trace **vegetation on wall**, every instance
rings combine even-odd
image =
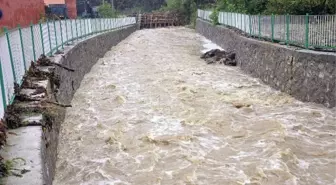
[[[218,17],[219,15],[219,11],[216,9],[215,9],[210,16],[211,21],[213,25],[218,25],[219,23]]]

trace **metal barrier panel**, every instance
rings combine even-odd
[[[336,15],[264,15],[249,15],[231,12],[219,12],[218,19],[220,24],[236,28],[252,36],[259,38],[267,39],[273,42],[282,42],[289,45],[294,45],[307,48],[308,49],[314,48],[323,49],[336,49]],[[210,16],[213,11],[198,10],[197,13],[198,17],[211,22]]]

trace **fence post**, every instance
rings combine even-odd
[[[31,35],[32,43],[33,51],[34,63],[36,60],[35,45],[35,43],[34,34],[32,21],[30,25],[31,31]]]
[[[7,102],[6,97],[5,90],[4,81],[2,69],[2,62],[0,58],[0,82],[1,90],[2,100],[4,112],[6,109]]]
[[[234,27],[237,28],[237,13],[235,13],[233,14],[234,18]]]
[[[20,38],[20,43],[21,47],[22,57],[23,61],[24,69],[27,70],[25,57],[24,48],[22,35],[22,31],[20,25],[18,25],[18,27]]]
[[[110,25],[110,30],[112,30],[112,26],[113,22],[112,23],[112,18],[109,19]]]
[[[79,37],[82,37],[82,20],[81,22],[82,19],[80,17],[79,22],[79,30],[80,34],[79,32]]]
[[[84,39],[87,34],[86,20],[86,19],[82,20],[84,21],[83,25],[84,23]]]
[[[67,24],[67,20],[65,17],[65,23],[66,35],[66,39],[65,43],[66,45],[69,39],[68,36],[68,29]]]
[[[261,16],[259,13],[258,18],[258,36],[260,40],[261,38]]]
[[[289,14],[286,14],[286,44],[289,45]]]
[[[77,18],[75,20],[76,32],[76,36],[77,42],[79,38],[78,29],[77,22]]]
[[[61,46],[63,50],[64,48],[63,35],[62,22],[62,20],[59,20],[60,24],[61,40]]]
[[[243,18],[242,13],[240,13],[241,22],[240,29],[241,30],[243,31],[243,21],[242,16]]]
[[[271,39],[273,43],[274,41],[274,14],[272,14],[271,19],[271,26],[272,32]]]
[[[225,11],[224,16],[225,22],[224,20],[226,27],[228,24],[228,13],[226,12]]]
[[[309,14],[307,13],[305,17],[305,48],[308,49],[309,47]]]
[[[100,28],[100,33],[103,29],[102,28],[102,22],[100,18],[99,20]]]
[[[10,59],[12,71],[13,77],[15,82],[17,82],[17,81],[14,65],[13,56],[12,54],[10,41],[8,29],[6,28],[4,28],[4,29],[6,36],[8,47]]]
[[[49,20],[47,22],[48,35],[50,50],[50,57],[52,54],[52,48],[51,37],[50,33]]]
[[[72,25],[73,21],[74,20],[70,19],[70,23],[71,35],[71,39],[70,39],[73,44],[74,37],[73,30],[73,23]]]
[[[252,34],[252,26],[251,19],[251,15],[249,15],[249,25],[250,33],[250,37]]]
[[[58,49],[58,45],[57,38],[56,27],[55,20],[53,20],[54,29],[55,41],[56,47],[55,48],[57,52]]]
[[[94,34],[93,33],[93,19],[89,19],[90,27],[91,28],[90,35]]]
[[[41,38],[42,50],[43,55],[45,55],[44,41],[42,27],[41,21],[39,22],[40,34]]]

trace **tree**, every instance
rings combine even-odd
[[[103,3],[103,4],[99,6],[98,11],[101,17],[106,18],[112,18],[117,17],[117,13],[115,9],[113,8],[112,7],[109,3]]]

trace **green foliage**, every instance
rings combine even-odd
[[[195,0],[167,0],[166,2],[166,6],[164,6],[160,9],[163,11],[172,11],[180,13],[185,20],[183,21],[186,23],[193,25],[195,25],[196,20],[197,16],[197,8]]]
[[[219,12],[216,8],[215,10],[213,10],[210,16],[209,16],[211,20],[213,25],[219,25],[218,14],[219,16]]]
[[[269,0],[267,6],[265,13],[286,14],[284,13],[292,14],[296,14],[300,15],[308,13],[311,14],[335,14],[336,12],[336,4],[334,0],[294,0],[296,1],[290,0]]]
[[[182,0],[167,0],[166,2],[167,4],[165,8],[164,6],[164,10],[171,10],[182,11]]]
[[[332,14],[336,13],[336,3],[332,0],[218,0],[216,7],[218,10],[232,12],[236,12],[252,14],[273,14],[271,13],[278,14],[293,14],[302,15],[307,13],[312,14]]]
[[[115,9],[113,9],[111,5],[108,3],[104,3],[98,7],[98,11],[100,16],[104,18],[113,18],[117,17],[117,13]]]

